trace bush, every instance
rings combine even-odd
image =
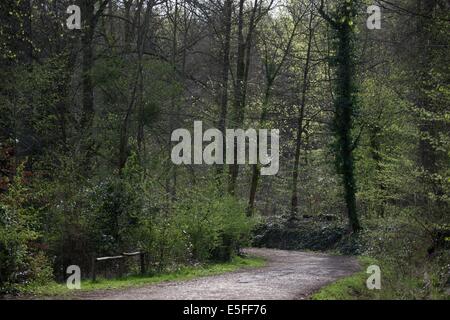
[[[216,200],[216,209],[219,214],[218,219],[221,227],[219,229],[220,241],[217,247],[213,249],[212,255],[212,259],[226,261],[231,260],[233,255],[239,252],[240,247],[250,244],[250,239],[251,231],[255,223],[255,219],[247,217],[245,213],[245,207],[244,203],[229,195],[227,195]]]
[[[37,231],[36,218],[39,210],[33,206],[33,200],[27,187],[27,183],[23,177],[23,165],[18,168],[14,182],[10,184],[7,192],[0,195],[0,292],[14,291],[17,285],[38,279],[41,275],[39,271],[34,272],[30,272],[30,266],[33,262],[33,258],[29,256],[31,251],[29,245],[31,242],[37,239],[39,235]]]
[[[429,228],[424,222],[420,222],[416,212],[397,212],[397,216],[391,216],[383,218],[372,218],[364,221],[366,227],[360,236],[363,244],[362,254],[373,257],[379,261],[381,268],[391,270],[389,278],[385,282],[385,289],[392,291],[392,298],[409,299],[427,299],[441,295],[444,290],[450,274],[450,267],[448,263],[450,254],[449,250],[443,247],[431,253],[430,249],[435,245],[433,229]]]
[[[254,223],[254,219],[248,218],[245,213],[245,204],[228,194],[223,195],[215,182],[210,183],[216,179],[206,177],[190,188],[177,190],[177,199],[174,200],[167,196],[166,190],[155,181],[150,178],[142,179],[141,170],[131,157],[124,173],[125,178],[124,186],[131,198],[128,215],[137,221],[129,230],[128,243],[133,244],[146,252],[149,261],[156,269],[160,270],[168,266],[182,263],[205,262],[212,260],[228,261],[238,252],[240,247],[249,243],[250,236]]]
[[[144,251],[146,255],[148,263],[154,268],[160,271],[171,264],[187,263],[190,250],[189,246],[182,231],[178,227],[178,222],[176,216],[164,210],[152,210],[150,214],[146,214],[146,217],[141,218],[136,234],[137,242],[137,247]]]
[[[30,280],[32,278],[31,285],[44,285],[52,280],[53,280],[53,270],[50,262],[48,258],[43,251],[39,250],[33,254],[29,258],[29,264]]]
[[[238,252],[240,246],[249,243],[251,231],[254,223],[254,219],[248,218],[245,212],[245,204],[229,195],[222,195],[213,184],[192,189],[187,195],[181,197],[180,202],[176,204],[175,211],[181,222],[181,229],[186,236],[190,247],[192,248],[192,256],[195,260],[204,261],[211,259],[216,260],[229,260],[232,256]]]

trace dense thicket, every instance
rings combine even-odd
[[[251,230],[260,219],[255,244],[281,247],[323,249],[334,248],[377,256],[393,264],[397,271],[425,282],[432,276],[430,287],[443,287],[448,277],[449,197],[450,148],[449,127],[449,4],[441,0],[362,1],[187,0],[7,0],[0,3],[0,282],[1,291],[9,291],[23,284],[64,278],[67,265],[80,265],[83,276],[88,276],[93,257],[140,249],[147,253],[148,267],[159,269],[187,263],[229,258],[249,242]],[[171,160],[171,132],[178,128],[192,129],[194,120],[202,120],[204,128],[274,128],[280,130],[280,170],[276,176],[260,176],[260,165],[174,165]],[[70,30],[65,26],[68,5],[80,5],[82,16],[82,30]],[[372,4],[380,5],[383,15],[381,30],[368,30],[366,8]]]

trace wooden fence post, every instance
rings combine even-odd
[[[140,252],[140,269],[141,275],[144,275],[145,273],[145,257],[144,252]]]
[[[95,282],[96,280],[96,259],[97,258],[93,257],[92,262],[92,272],[91,277],[92,275],[92,281]]]

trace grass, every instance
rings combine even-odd
[[[343,278],[329,285],[324,287],[311,297],[314,300],[345,300],[368,299],[376,299],[376,290],[369,290],[366,286],[366,281],[369,275],[365,272],[369,265],[378,265],[377,261],[371,258],[365,257],[359,257],[359,260],[362,267],[362,270],[348,277]]]
[[[176,281],[187,280],[195,278],[220,274],[235,271],[244,268],[253,268],[265,266],[265,259],[257,257],[234,257],[231,262],[221,263],[216,263],[197,266],[186,266],[182,267],[176,271],[143,276],[139,275],[134,275],[122,278],[108,279],[99,278],[94,282],[90,280],[82,280],[80,290],[71,290],[66,287],[65,283],[59,283],[53,282],[43,285],[31,285],[23,288],[22,293],[26,295],[45,296],[68,296],[76,294],[80,292],[85,292],[99,290],[110,290],[144,286],[144,285],[155,284],[168,281]]]
[[[321,289],[316,293],[312,295],[311,299],[316,300],[401,300],[405,299],[409,300],[424,299],[444,299],[448,300],[450,297],[446,294],[434,288],[430,288],[426,289],[423,281],[416,275],[407,272],[403,273],[395,272],[394,266],[386,261],[381,261],[368,257],[358,257],[363,270],[348,277],[343,278]],[[366,282],[370,274],[366,273],[367,267],[371,265],[378,265],[381,269],[381,290],[371,290],[367,288]]]

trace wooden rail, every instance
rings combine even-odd
[[[110,256],[93,258],[92,265],[92,271],[91,273],[92,277],[92,281],[96,281],[96,266],[98,262],[110,260],[114,260],[123,259],[127,257],[130,257],[139,255],[140,259],[140,272],[142,275],[145,274],[145,259],[144,253],[140,251],[135,251],[137,252],[125,252],[120,255],[114,256]]]

